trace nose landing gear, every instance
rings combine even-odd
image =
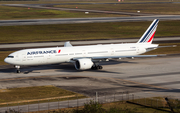
[[[16,73],[20,73],[20,66],[15,65],[14,67],[16,68]]]

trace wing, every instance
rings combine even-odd
[[[147,57],[157,57],[159,55],[132,55],[128,56],[111,56],[97,57],[92,57],[93,60],[104,59],[115,59],[128,58],[138,58],[142,57],[140,58]]]
[[[93,61],[96,60],[102,60],[115,59],[128,58],[140,58],[149,57],[153,57],[164,56],[166,55],[130,55],[128,56],[101,56],[97,57],[99,56],[93,57],[76,57],[71,59],[72,61],[73,59],[73,61],[78,59],[89,58],[93,60]]]

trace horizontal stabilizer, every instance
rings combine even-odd
[[[159,46],[156,48],[160,48],[169,47],[177,47],[177,45],[170,45],[168,46]]]

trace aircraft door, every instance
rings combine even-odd
[[[50,60],[51,59],[51,55],[49,55],[51,54],[47,55],[47,60]]]
[[[49,54],[47,55],[46,56],[46,62],[49,63],[51,62],[51,55]]]
[[[18,53],[16,54],[15,55],[15,61],[19,61],[18,62],[22,60],[22,55]]]
[[[136,48],[136,53],[140,53],[138,52],[140,51],[138,45]]]
[[[111,48],[110,51],[111,55],[114,55],[114,48]]]
[[[26,54],[22,54],[22,60],[23,62],[26,61]]]
[[[86,51],[84,50],[82,51],[83,57],[84,57],[88,56],[86,55]]]

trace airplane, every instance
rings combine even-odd
[[[154,20],[148,28],[141,37],[137,43],[133,43],[113,44],[96,45],[78,46],[72,46],[70,42],[65,42],[64,47],[44,48],[29,49],[25,49],[14,52],[7,56],[4,60],[6,63],[14,65],[17,73],[20,73],[20,66],[27,65],[37,65],[54,64],[66,62],[73,63],[75,67],[75,69],[79,70],[96,69],[100,69],[104,68],[98,63],[101,61],[109,61],[109,59],[133,58],[138,57],[156,57],[159,55],[139,55],[144,53],[158,48],[158,44],[152,44],[153,39],[158,25],[159,20],[158,19],[154,19]]]

